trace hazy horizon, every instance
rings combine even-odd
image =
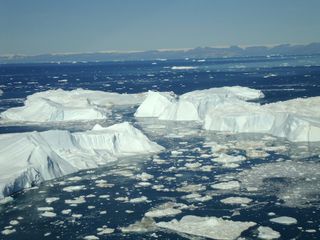
[[[290,0],[259,2],[251,0],[235,1],[206,0],[198,1],[193,0],[157,1],[143,0],[135,1],[123,0],[117,1],[113,0],[107,1],[98,0],[90,3],[83,0],[70,0],[65,2],[44,0],[18,1],[0,0],[0,30],[2,34],[0,41],[0,55],[10,55],[14,54],[29,55],[34,55],[56,53],[69,53],[102,52],[114,51],[119,52],[156,50],[161,49],[190,49],[198,47],[222,46],[275,45],[287,43],[292,44],[306,44],[320,41],[320,31],[318,30],[320,1],[311,0],[306,3],[296,0]]]

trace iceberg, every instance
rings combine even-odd
[[[170,121],[196,121],[202,123],[205,130],[239,133],[263,133],[285,138],[293,142],[309,142],[320,141],[320,111],[318,107],[320,104],[320,97],[313,97],[302,99],[296,99],[262,105],[251,101],[265,97],[260,90],[251,89],[246,87],[233,86],[235,87],[210,88],[210,89],[193,91],[179,96],[171,94],[149,91],[145,99],[135,112],[135,117],[150,117]]]
[[[96,125],[92,130],[72,133],[65,130],[52,130],[41,132],[33,132],[2,134],[0,136],[0,199],[22,189],[31,187],[40,182],[56,178],[84,169],[95,168],[101,165],[115,160],[120,157],[155,153],[163,150],[163,147],[149,140],[142,132],[126,122],[124,123],[116,124],[106,128]]]
[[[195,236],[204,237],[211,239],[236,239],[240,237],[241,233],[251,227],[257,224],[253,222],[242,222],[229,220],[225,220],[221,218],[213,217],[202,217],[190,215],[185,216],[179,221],[175,219],[168,222],[160,222],[156,223],[156,226],[165,229]]]
[[[3,90],[0,89],[0,96],[4,95],[3,94]]]
[[[283,137],[293,142],[300,142],[305,141],[307,142],[320,141],[320,112],[318,108],[320,104],[320,97],[311,97],[313,98],[299,99],[295,99],[287,101],[279,102],[263,105],[244,102],[230,104],[226,104],[212,108],[208,111],[205,117],[203,126],[205,130],[224,131],[238,133],[264,133],[273,135],[279,137]]]
[[[258,99],[264,97],[263,93],[258,90],[252,89],[245,87],[235,86],[233,87],[212,88],[210,89],[193,91],[179,96],[172,94],[162,93],[149,91],[146,98],[139,107],[135,113],[135,117],[151,117],[158,118],[159,120],[182,121],[203,121],[207,111],[212,107],[224,104],[226,102],[239,102]]]
[[[50,90],[33,94],[27,97],[22,107],[17,107],[9,109],[1,113],[0,116],[3,120],[12,121],[39,122],[50,122],[73,121],[89,120],[106,119],[107,114],[113,106],[130,105],[139,105],[145,98],[145,93],[135,94],[122,94],[99,91],[95,91],[80,89],[69,91],[65,91],[61,89],[57,90]]]

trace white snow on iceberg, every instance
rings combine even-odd
[[[166,93],[161,93],[149,91],[147,97],[137,110],[135,114],[136,117],[155,117],[161,120],[182,121],[202,121],[204,118],[208,110],[212,107],[225,104],[225,102],[234,102],[258,99],[264,96],[261,91],[243,87],[236,86],[234,87],[212,88],[210,89],[193,91],[182,95],[178,97],[172,94],[170,95]]]
[[[115,160],[119,157],[153,153],[163,150],[163,147],[151,141],[139,130],[125,122],[105,128],[100,126],[96,126],[90,131],[72,133],[62,130],[53,130],[42,132],[33,132],[6,134],[0,135],[0,199],[22,189],[30,187],[42,181],[52,179],[84,169],[94,168]]]
[[[320,101],[320,97],[312,97],[314,98],[299,99],[295,99],[287,101],[263,105],[245,102],[229,103],[214,107],[207,111],[204,121],[204,129],[210,130],[240,133],[246,132],[249,133],[265,133],[280,137],[284,137],[293,142],[310,141],[320,141],[320,113],[319,109]]]
[[[139,105],[144,99],[146,94],[122,94],[78,89],[70,91],[65,91],[61,89],[56,90],[50,90],[33,94],[33,95],[28,96],[22,107],[11,108],[0,114],[0,117],[5,120],[12,121],[43,122],[50,122],[73,121],[88,120],[105,119],[108,111],[112,106],[121,105]]]
[[[188,215],[185,216],[179,221],[175,219],[168,222],[160,222],[156,223],[156,226],[162,228],[181,233],[196,236],[204,237],[212,239],[235,239],[239,237],[243,231],[247,230],[251,227],[257,224],[253,222],[241,222],[237,221],[225,220],[221,218],[211,217],[201,217]]]
[[[212,89],[194,91],[178,96],[171,94],[155,92],[149,91],[146,98],[136,111],[135,117],[152,117],[160,120],[179,121],[197,121],[202,123],[204,129],[208,130],[229,132],[236,133],[263,133],[286,138],[291,141],[295,142],[308,141],[320,141],[320,113],[319,109],[320,101],[320,97],[315,97],[303,99],[295,99],[287,101],[261,105],[255,102],[248,102],[248,101],[265,97],[261,91],[244,87],[235,86],[233,87],[211,88]]]

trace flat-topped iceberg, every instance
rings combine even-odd
[[[212,89],[194,91],[178,96],[172,94],[149,91],[146,98],[139,107],[135,113],[135,117],[152,117],[160,120],[179,121],[196,121],[201,122],[205,130],[222,131],[236,133],[264,133],[286,138],[291,141],[297,142],[302,141],[320,141],[320,111],[318,106],[320,106],[320,97],[316,97],[301,99],[295,99],[287,101],[261,105],[258,103],[248,101],[265,97],[261,91],[244,87],[235,86],[235,87],[212,88]]]
[[[52,179],[84,169],[94,168],[115,160],[119,157],[153,153],[163,150],[163,147],[149,140],[142,132],[126,122],[120,124],[116,124],[106,128],[96,125],[92,130],[72,133],[64,130],[53,130],[42,132],[33,132],[6,134],[0,135],[0,199],[22,189],[30,187],[42,181]]]
[[[299,99],[295,99],[287,101],[263,105],[244,102],[233,103],[229,103],[214,107],[207,111],[204,121],[204,129],[210,130],[240,133],[246,132],[255,133],[265,133],[280,137],[284,137],[293,142],[304,141],[320,141],[320,112],[319,108],[320,104],[320,97],[311,97],[313,98]]]
[[[0,117],[5,120],[12,121],[41,122],[52,122],[71,121],[88,120],[105,119],[108,111],[112,106],[127,105],[139,105],[144,99],[146,94],[122,94],[78,89],[70,91],[65,91],[61,89],[56,90],[50,90],[33,94],[33,95],[28,96],[24,103],[24,106],[9,109],[1,113]]]

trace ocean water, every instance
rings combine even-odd
[[[100,168],[83,171],[51,181],[45,182],[38,186],[15,194],[14,201],[0,206],[0,232],[7,228],[16,230],[10,235],[0,234],[0,239],[81,239],[92,234],[101,239],[186,239],[194,237],[151,227],[147,223],[139,225],[141,231],[124,233],[121,229],[141,220],[146,212],[167,202],[186,204],[181,213],[174,216],[155,218],[155,222],[166,221],[188,215],[221,217],[235,221],[252,221],[258,224],[240,235],[245,239],[257,239],[257,226],[268,226],[282,234],[280,239],[320,239],[320,143],[292,143],[283,139],[261,134],[227,134],[203,131],[200,126],[194,123],[183,122],[179,123],[158,121],[150,119],[137,119],[133,118],[134,108],[114,109],[112,117],[101,124],[106,126],[118,122],[128,121],[141,130],[152,140],[167,148],[165,151],[153,156],[146,155],[128,159],[123,159]],[[268,57],[168,60],[100,63],[81,63],[0,65],[0,88],[5,92],[0,98],[0,111],[23,104],[25,97],[36,92],[60,88],[67,90],[79,88],[124,93],[136,93],[150,90],[171,91],[180,94],[195,90],[217,87],[238,85],[262,90],[266,96],[260,102],[267,103],[303,97],[320,96],[320,56],[268,56]],[[54,129],[67,129],[71,131],[81,131],[91,128],[95,122],[77,124],[41,125],[18,126],[14,125],[0,125],[0,133]],[[214,143],[224,146],[222,152],[237,156],[245,156],[247,159],[232,169],[214,161],[214,153],[211,148]],[[218,190],[210,187],[214,184],[232,180],[238,181],[243,184],[240,189]],[[253,201],[248,204],[236,205],[224,204],[221,200],[230,197],[247,197]],[[279,216],[288,216],[296,219],[298,224],[286,225],[271,222],[270,219]],[[141,185],[137,175],[144,172],[153,175],[147,186]],[[49,217],[42,216],[41,207],[52,207],[57,216]],[[98,236],[99,228],[105,226],[114,229],[113,233]],[[67,192],[62,189],[69,186],[85,186],[79,191]],[[76,198],[86,200],[73,205],[67,202]],[[196,192],[204,198],[200,200],[188,195]],[[55,197],[55,202],[47,203],[46,199]],[[130,199],[142,198],[140,202],[133,203]],[[65,209],[71,209],[70,213],[62,214]],[[102,180],[110,185],[97,184]],[[195,186],[193,191],[185,187]],[[17,220],[17,224],[12,224],[11,220]]]

